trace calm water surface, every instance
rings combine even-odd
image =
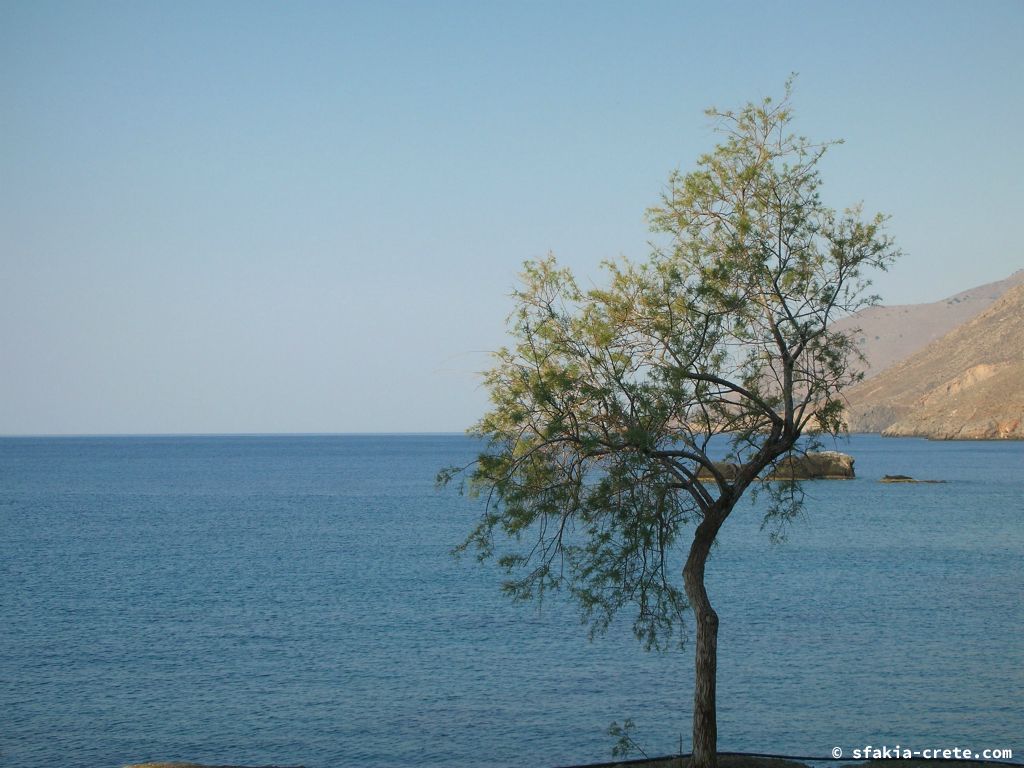
[[[0,766],[111,766],[160,758],[215,763],[406,766],[546,766],[611,759],[607,724],[628,717],[637,722],[637,739],[649,753],[669,753],[688,741],[692,672],[691,650],[646,655],[623,625],[591,644],[567,604],[512,605],[499,595],[495,570],[447,556],[478,514],[472,503],[432,487],[437,468],[472,457],[475,444],[462,436],[0,438]],[[725,749],[825,755],[835,746],[877,745],[1009,747],[1024,755],[1024,443],[936,443],[857,436],[837,447],[856,456],[859,480],[808,484],[807,511],[783,545],[770,545],[755,507],[743,502],[726,525],[708,572],[709,591],[720,612],[720,746]],[[950,480],[944,485],[882,485],[876,479],[887,472]]]

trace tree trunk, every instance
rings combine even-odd
[[[704,585],[705,564],[718,530],[727,515],[727,511],[713,516],[707,515],[704,520],[697,528],[683,572],[685,590],[694,613],[696,626],[695,677],[691,768],[717,768],[717,735],[716,698],[718,617],[709,600]]]

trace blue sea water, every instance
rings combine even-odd
[[[496,569],[448,556],[480,511],[471,501],[432,487],[438,468],[472,458],[477,445],[464,436],[268,436],[220,437],[0,438],[0,766],[114,766],[154,759],[310,766],[548,766],[610,759],[609,722],[634,719],[636,740],[651,754],[672,753],[689,742],[693,646],[663,654],[645,654],[624,623],[590,644],[572,606],[555,599],[538,606],[511,604],[499,594]],[[719,735],[721,749],[824,755],[834,746],[883,745],[1011,748],[1024,755],[1024,443],[941,443],[856,436],[837,447],[856,456],[859,480],[807,483],[807,508],[782,545],[769,544],[756,505],[741,503],[724,528],[708,570],[708,589],[720,613]],[[940,485],[883,485],[876,481],[886,472],[949,480]]]

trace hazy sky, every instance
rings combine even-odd
[[[1024,58],[1023,2],[614,2],[109,2],[0,2],[0,433],[457,431],[471,425],[487,404],[475,373],[502,342],[510,292],[522,261],[552,251],[583,274],[597,276],[598,261],[622,254],[641,259],[647,253],[644,209],[656,202],[670,169],[689,166],[716,141],[702,110],[778,94],[789,72],[799,71],[795,100],[800,131],[814,138],[846,138],[823,166],[826,200],[839,208],[862,199],[868,211],[885,211],[906,258],[875,285],[888,303],[930,301],[1024,267],[1019,218],[1024,214]]]

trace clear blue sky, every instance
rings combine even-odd
[[[887,303],[930,301],[1024,267],[1019,218],[1024,214],[1024,58],[1024,2],[609,3],[585,2],[13,2],[1,0],[0,26],[0,433],[455,431],[469,426],[487,405],[475,373],[503,340],[509,293],[522,260],[552,252],[587,276],[605,257],[646,255],[645,208],[656,202],[670,169],[687,166],[715,142],[702,109],[780,94],[786,75],[797,70],[798,128],[812,138],[846,138],[825,164],[825,196],[837,208],[862,199],[868,211],[886,211],[906,258],[875,284]]]

